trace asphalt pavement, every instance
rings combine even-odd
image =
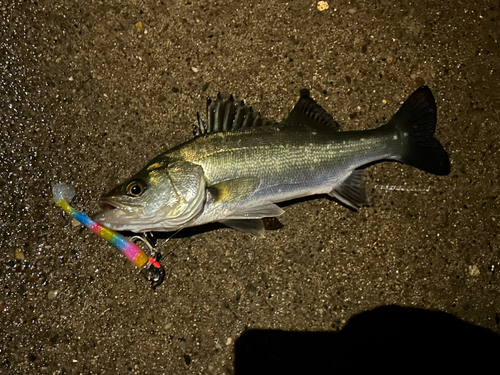
[[[500,346],[500,197],[498,184],[500,172],[499,34],[500,6],[498,1],[469,2],[327,1],[260,2],[80,1],[0,1],[0,193],[0,374],[176,374],[325,373],[396,364],[392,355],[374,358],[374,353],[396,353],[401,363],[425,363],[432,355],[414,342],[427,342],[449,354],[441,358],[443,369],[459,368],[465,359],[473,370],[494,362]],[[144,278],[117,250],[87,230],[75,225],[51,200],[53,184],[66,181],[77,188],[73,206],[91,213],[97,211],[99,196],[130,176],[161,151],[190,139],[197,111],[204,112],[207,95],[232,94],[275,121],[287,117],[303,88],[341,124],[342,130],[367,130],[385,123],[411,93],[421,85],[428,85],[435,95],[439,114],[436,135],[449,153],[452,171],[449,176],[434,176],[401,164],[383,163],[369,167],[365,173],[369,205],[355,213],[325,195],[284,205],[285,215],[266,222],[268,230],[264,239],[219,226],[188,229],[166,242],[169,234],[155,234],[168,277],[154,292]]]

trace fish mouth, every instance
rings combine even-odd
[[[102,198],[99,203],[100,211],[91,216],[93,220],[114,230],[123,230],[125,226],[135,219],[137,218],[139,205],[133,205],[121,203],[117,199],[109,198]]]
[[[99,201],[99,206],[102,211],[109,211],[114,209],[117,208],[116,206],[111,204],[107,202],[101,201],[100,203]]]
[[[103,211],[109,211],[117,209],[125,210],[134,205],[126,205],[122,203],[116,199],[110,198],[102,198],[99,202],[99,206],[102,210]]]
[[[107,202],[99,205],[102,210],[92,215],[92,220],[113,230],[118,231],[129,231],[137,233],[147,231],[151,231],[156,229],[160,226],[153,220],[148,220],[148,218],[141,216],[138,212],[118,208]]]
[[[117,208],[110,208],[114,206],[106,205],[101,205],[101,211],[97,212],[91,216],[92,220],[93,220],[101,224],[106,226],[111,229],[118,230],[117,224],[118,225],[122,224],[126,221],[126,217],[124,217],[125,212]]]
[[[112,197],[103,197],[99,203],[100,211],[92,215],[91,219],[104,226],[110,229],[117,231],[124,231],[141,232],[147,230],[154,230],[158,225],[158,221],[146,215],[144,211],[144,206],[141,204],[129,202],[122,202],[122,201]]]

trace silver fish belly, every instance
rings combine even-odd
[[[207,124],[199,120],[195,130],[195,138],[161,154],[148,163],[141,171],[103,197],[101,202],[104,212],[96,215],[97,220],[113,229],[140,232],[151,230],[170,231],[212,222],[220,222],[230,227],[261,236],[265,233],[261,218],[279,216],[284,212],[276,203],[316,194],[328,194],[355,210],[367,201],[362,175],[363,167],[379,161],[396,161],[408,164],[433,174],[444,175],[449,173],[450,165],[448,155],[437,139],[433,137],[436,124],[436,106],[430,88],[422,87],[413,93],[388,123],[376,129],[361,131],[338,132],[338,123],[309,96],[309,90],[301,90],[301,97],[287,119],[277,123],[264,118],[233,98],[224,100],[220,97],[207,103]]]

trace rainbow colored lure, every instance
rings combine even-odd
[[[141,248],[121,235],[110,229],[92,220],[86,213],[75,210],[69,203],[75,194],[75,190],[70,184],[60,183],[53,186],[53,198],[56,204],[75,219],[102,238],[103,238],[118,249],[136,266],[146,271],[146,276],[151,283],[153,289],[162,283],[165,275],[164,268],[159,262],[159,254],[153,257],[149,257]]]

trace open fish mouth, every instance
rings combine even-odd
[[[111,198],[102,198],[99,202],[99,207],[104,211],[108,211],[118,209],[120,209],[124,211],[128,211],[132,209],[134,206],[138,206],[140,205],[129,204],[131,203],[125,204],[121,203],[119,200]]]
[[[131,231],[138,232],[150,227],[159,221],[155,217],[150,217],[145,214],[143,205],[135,203],[127,202],[125,203],[111,197],[101,199],[99,203],[100,211],[90,217],[95,221],[111,229],[119,231],[129,230]]]
[[[96,213],[90,218],[93,220],[113,230],[120,231],[125,231],[140,232],[156,230],[158,228],[162,228],[165,226],[161,224],[161,220],[154,218],[144,216],[144,212],[138,212],[134,210],[126,210],[114,207],[113,205],[106,203],[99,205],[103,210]]]
[[[99,206],[102,211],[109,211],[118,210],[131,213],[140,211],[143,209],[143,205],[138,203],[128,202],[121,202],[120,200],[112,198],[102,198],[99,202]]]
[[[102,201],[99,203],[99,207],[100,207],[102,211],[109,211],[114,209],[117,208],[116,206],[111,204],[107,202]]]
[[[141,206],[137,205],[128,205],[120,203],[118,200],[109,198],[100,199],[99,206],[101,210],[93,215],[92,216],[93,220],[99,223],[107,226],[112,229],[117,230],[124,225],[129,223],[138,216],[137,209]]]
[[[126,212],[120,209],[107,204],[105,205],[100,205],[102,211],[96,212],[98,213],[93,214],[91,218],[95,221],[108,227],[115,230],[117,224],[123,224],[130,219],[126,216]]]

